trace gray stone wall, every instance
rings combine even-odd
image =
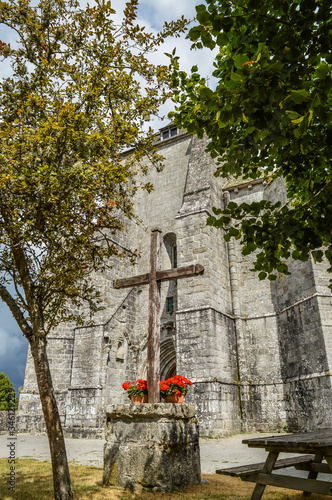
[[[259,281],[256,274],[250,272],[254,256],[243,257],[239,246],[231,242],[229,246],[232,257],[230,265],[233,288],[233,300],[238,318],[236,321],[239,359],[239,376],[241,384],[241,393],[244,429],[266,430],[272,425],[276,428],[284,426],[295,430],[329,425],[329,412],[323,409],[331,406],[330,378],[325,374],[329,372],[329,351],[325,346],[331,334],[330,309],[331,295],[327,288],[326,265],[289,260],[288,265],[292,275],[279,277],[276,282]],[[239,186],[231,191],[231,199],[238,202],[256,200],[264,198],[274,201],[286,202],[286,194],[284,182],[280,179],[264,188],[263,184],[252,186]],[[319,304],[326,304],[324,313]]]
[[[206,221],[214,206],[220,207],[230,199],[240,203],[264,199],[286,201],[285,185],[280,179],[267,186],[261,180],[236,184],[213,176],[216,166],[205,150],[207,142],[182,132],[178,137],[160,142],[160,150],[165,158],[165,167],[160,173],[152,166],[147,176],[140,179],[154,183],[152,194],[140,189],[134,199],[136,214],[141,223],[125,221],[124,230],[115,236],[114,242],[123,250],[137,249],[139,253],[135,267],[122,259],[112,259],[110,268],[94,277],[94,283],[101,293],[105,308],[94,317],[94,327],[77,328],[73,325],[61,325],[50,335],[48,349],[57,400],[67,435],[99,436],[103,433],[107,404],[129,402],[122,388],[123,381],[146,377],[146,353],[148,310],[148,286],[114,290],[112,280],[149,272],[150,230],[158,225],[165,237],[163,268],[169,268],[172,264],[169,242],[176,242],[178,267],[199,263],[205,267],[204,275],[162,284],[161,353],[163,377],[176,366],[176,371],[194,382],[185,400],[195,403],[202,433],[219,435],[246,430],[302,429],[330,425],[331,387],[330,375],[332,350],[332,295],[327,287],[329,278],[326,263],[289,261],[291,276],[281,277],[276,282],[262,281],[251,271],[254,255],[243,256],[238,241],[226,243],[221,230],[207,226]],[[44,430],[32,359],[29,352],[24,387],[20,399],[20,426],[23,431]],[[168,297],[174,297],[175,312],[167,312],[166,303]]]
[[[207,226],[206,221],[208,215],[212,214],[212,206],[222,204],[222,182],[213,176],[216,166],[205,151],[206,143],[194,137],[188,171],[187,182],[181,209],[176,217],[177,223],[179,266],[183,266],[198,262],[205,267],[205,275],[178,282],[178,309],[176,313],[177,343],[177,363],[178,373],[184,374],[194,382],[194,389],[187,394],[188,401],[196,401],[202,434],[221,434],[241,429],[238,397],[236,362],[236,348],[232,315],[232,306],[227,245],[220,230]]]
[[[162,229],[164,234],[174,229],[174,222],[176,214],[180,210],[182,203],[182,199],[187,180],[188,167],[193,139],[191,135],[185,134],[178,138],[177,142],[171,142],[165,141],[165,144],[161,146],[159,150],[165,159],[165,167],[160,173],[151,165],[147,179],[154,185],[154,190],[150,193],[140,189],[135,196],[134,201],[137,215],[142,222],[144,228],[148,231],[156,225]],[[140,241],[142,250],[149,246],[150,238],[143,233]],[[141,181],[148,181],[145,177]]]
[[[288,265],[291,275],[283,277],[270,286],[273,293],[273,303],[277,314],[278,324],[278,333],[281,367],[281,378],[284,383],[285,403],[288,427],[293,430],[310,429],[330,426],[331,388],[331,382],[329,374],[330,365],[328,341],[332,333],[331,323],[320,307],[326,301],[328,311],[331,305],[331,293],[327,287],[328,276],[326,263],[314,264],[312,260],[305,262],[289,260]],[[286,192],[282,179],[266,188],[266,195],[268,199],[286,201]]]
[[[0,434],[5,434],[8,430],[8,412],[6,411],[0,411]]]
[[[169,491],[186,486],[199,484],[201,479],[200,474],[199,431],[194,405],[182,404],[149,403],[136,405],[112,405],[107,407],[106,440],[104,451],[104,464],[103,485],[126,488],[131,491]]]
[[[276,429],[284,426],[286,419],[283,386],[280,382],[281,374],[277,319],[273,302],[273,294],[269,281],[260,281],[257,275],[250,270],[253,266],[254,255],[242,256],[240,243],[232,239],[228,245],[231,285],[237,353],[238,387],[242,429],[247,431]],[[265,195],[265,186],[263,182],[249,183],[232,187],[227,198],[238,203],[248,203],[262,200]]]

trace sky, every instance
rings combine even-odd
[[[23,385],[28,346],[28,342],[22,334],[6,304],[0,300],[0,371],[4,372],[13,383],[16,390]],[[138,23],[146,27],[147,31],[156,31],[160,30],[164,21],[170,22],[184,15],[188,20],[195,17],[195,4],[204,3],[204,0],[139,0]],[[197,51],[190,51],[190,41],[185,39],[185,34],[178,38],[169,38],[162,46],[159,51],[153,54],[151,62],[162,64],[169,64],[169,59],[164,55],[165,51],[169,53],[176,47],[176,53],[180,58],[180,68],[188,73],[193,65],[197,65],[201,75],[210,78],[213,70],[213,54],[209,49]],[[112,0],[111,5],[116,11],[116,16],[121,16],[126,0]],[[13,35],[6,30],[0,24],[0,40],[13,42]],[[155,130],[167,124],[169,120],[162,121],[152,116],[149,125]],[[166,104],[160,111],[159,116],[165,115],[174,108],[171,102]],[[9,70],[0,63],[0,73],[3,77]],[[93,0],[89,2],[93,5]]]

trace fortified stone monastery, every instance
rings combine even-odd
[[[225,243],[221,230],[206,225],[212,206],[221,207],[230,199],[239,202],[265,199],[285,201],[285,191],[281,180],[267,185],[262,180],[236,182],[214,177],[215,165],[205,150],[206,142],[171,125],[161,130],[158,143],[166,165],[162,172],[151,169],[148,176],[155,188],[151,194],[140,190],[135,201],[136,211],[142,224],[126,223],[126,230],[117,236],[117,244],[124,249],[138,249],[142,256],[134,267],[120,259],[114,260],[113,268],[95,277],[106,307],[96,318],[95,326],[86,328],[64,325],[49,336],[48,349],[56,395],[66,435],[71,436],[103,436],[106,406],[111,403],[129,403],[122,386],[123,381],[146,378],[146,356],[148,309],[148,286],[114,290],[112,280],[149,272],[150,233],[156,226],[162,229],[164,240],[162,269],[199,263],[205,267],[204,275],[161,284],[163,310],[161,318],[161,379],[176,373],[183,375],[194,382],[186,398],[186,402],[196,402],[201,435],[220,435],[242,431],[289,429],[296,430],[332,426],[332,395],[330,370],[332,366],[332,301],[326,264],[290,262],[291,275],[273,282],[259,281],[257,275],[250,271],[253,256],[242,256],[238,242]],[[43,420],[32,360],[29,352],[23,390],[20,397],[19,425],[22,432],[43,431]]]

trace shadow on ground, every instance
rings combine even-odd
[[[84,500],[116,500],[120,499],[127,500],[230,500],[249,500],[253,489],[253,484],[243,482],[239,479],[213,474],[203,474],[204,483],[194,487],[189,487],[179,491],[168,493],[147,493],[135,494],[102,487],[102,467],[70,464],[70,471],[75,499]],[[52,471],[50,463],[33,460],[18,459],[15,465],[15,492],[10,492],[8,481],[10,469],[7,459],[0,459],[0,499],[5,500],[53,500]],[[304,498],[301,493],[277,488],[267,487],[263,500],[299,500]],[[326,499],[331,497],[320,495],[312,495],[310,500]]]

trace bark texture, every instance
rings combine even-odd
[[[149,289],[149,309],[148,332],[147,361],[147,373],[148,399],[149,403],[160,403],[160,388],[159,384],[160,378],[160,284],[156,279],[156,272],[161,270],[162,234],[160,229],[154,229],[151,235],[150,258]]]
[[[53,473],[53,478],[54,494],[55,500],[71,500],[73,496],[67,458],[63,433],[57,403],[55,397],[48,359],[46,349],[46,338],[43,336],[35,336],[34,340],[30,342],[31,350],[34,361],[36,375],[47,432],[49,442]]]

